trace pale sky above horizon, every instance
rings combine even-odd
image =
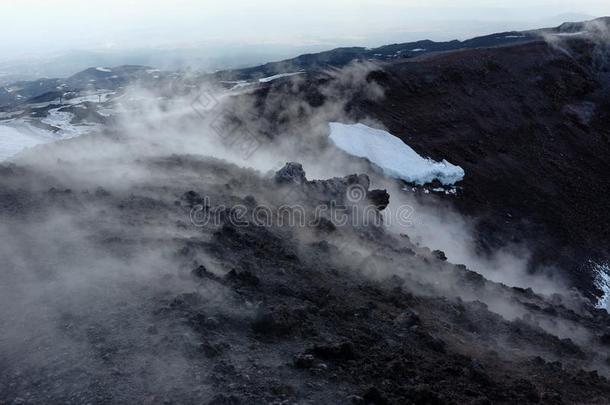
[[[254,44],[271,43],[300,45],[322,43],[327,39],[337,43],[360,40],[366,45],[375,36],[392,39],[392,33],[401,31],[430,32],[441,29],[452,21],[503,22],[528,23],[533,26],[557,15],[572,14],[596,17],[610,14],[610,0],[583,0],[579,1],[555,0],[469,0],[461,1],[439,0],[334,0],[238,1],[180,0],[159,2],[138,0],[0,0],[0,31],[3,39],[0,43],[1,58],[5,58],[45,51],[51,52],[72,49],[90,49],[171,46],[187,46],[198,43],[237,43]]]

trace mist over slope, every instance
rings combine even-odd
[[[399,137],[419,153],[438,161],[445,159],[464,168],[466,174],[456,196],[438,195],[474,221],[477,250],[483,255],[493,256],[495,250],[503,248],[519,251],[519,246],[526,246],[526,252],[519,252],[530,272],[543,269],[554,274],[560,274],[591,297],[604,293],[593,288],[598,272],[589,262],[604,263],[608,261],[608,199],[598,192],[609,187],[606,173],[610,134],[607,124],[609,75],[608,70],[608,19],[600,19],[589,23],[565,24],[556,29],[536,31],[539,39],[508,46],[456,51],[385,63],[373,62],[365,78],[382,97],[371,99],[357,91],[347,90],[345,109],[352,114],[346,122],[366,121]],[[278,82],[273,86],[254,91],[261,107],[256,111],[267,122],[276,123],[276,110],[288,99],[298,98],[304,106],[295,115],[324,109],[327,96],[317,86],[339,82],[330,73],[310,73],[306,79],[292,84]],[[463,254],[446,243],[442,247],[460,262]]]
[[[0,322],[11,326],[0,333],[0,400],[9,403],[375,403],[606,403],[610,392],[608,355],[610,315],[597,307],[592,274],[577,275],[570,265],[598,254],[603,260],[607,201],[594,190],[605,189],[608,72],[604,64],[604,43],[597,36],[452,52],[410,61],[351,63],[342,67],[243,83],[218,82],[208,76],[182,77],[135,68],[146,78],[111,90],[103,100],[77,99],[70,107],[52,97],[39,113],[68,112],[86,122],[102,112],[102,130],[25,150],[0,167],[0,261]],[[449,161],[465,169],[457,188],[440,184],[410,184],[384,175],[379,167],[341,151],[329,140],[330,123],[357,123],[397,135],[423,157]],[[102,80],[117,73],[95,68],[82,74],[83,80]],[[543,252],[558,252],[556,257],[539,257]],[[24,110],[10,119],[24,120]]]
[[[604,354],[606,313],[595,310],[581,298],[569,294],[546,296],[489,282],[478,274],[449,263],[441,252],[435,252],[409,240],[410,221],[418,218],[409,205],[391,206],[380,212],[368,202],[383,180],[364,175],[309,182],[298,165],[288,165],[276,175],[244,169],[224,161],[190,155],[164,154],[158,144],[143,148],[149,141],[90,136],[45,146],[45,159],[21,158],[16,165],[2,169],[3,249],[2,319],[13,327],[2,337],[2,398],[33,403],[163,401],[186,403],[308,401],[319,403],[456,401],[532,402],[559,399],[573,403],[583,398],[602,404],[609,388],[606,378],[580,368],[607,374]],[[396,229],[383,226],[391,221]]]

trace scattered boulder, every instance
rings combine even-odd
[[[315,363],[315,358],[313,355],[309,354],[298,354],[294,359],[294,365],[296,368],[303,369],[308,369],[313,367]]]
[[[394,324],[402,326],[409,328],[416,325],[419,325],[421,322],[419,315],[416,311],[412,310],[407,310],[398,315],[394,320]]]
[[[283,168],[276,172],[275,177],[276,183],[281,184],[296,184],[300,185],[306,183],[306,174],[301,164],[293,162],[288,162]]]
[[[353,204],[365,202],[370,185],[370,180],[368,176],[364,174],[355,174],[340,178],[339,177],[326,180],[316,180],[307,182],[306,192],[310,199],[316,202],[324,202],[332,201],[339,206],[347,204]]]
[[[367,193],[367,197],[369,202],[375,206],[379,211],[385,210],[389,204],[390,200],[390,196],[387,190],[380,190],[372,190]]]
[[[209,271],[208,271],[206,267],[202,265],[201,265],[194,269],[193,269],[191,273],[195,278],[200,279],[206,279],[218,281],[219,280],[218,276],[217,276]]]
[[[432,253],[433,256],[437,259],[441,261],[447,261],[447,258],[444,252],[440,250],[434,250]]]
[[[181,200],[185,202],[190,206],[200,205],[204,203],[204,198],[198,193],[192,190],[186,192],[182,195]]]

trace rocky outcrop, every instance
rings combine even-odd
[[[298,192],[306,196],[311,203],[318,204],[331,203],[338,206],[353,205],[361,204],[364,205],[372,205],[380,211],[384,210],[389,204],[390,196],[386,190],[369,190],[370,186],[370,178],[365,174],[355,174],[340,178],[333,178],[326,180],[318,180],[308,181],[304,170],[301,164],[292,162],[287,164],[275,174],[275,180],[276,184],[286,186],[298,186]]]
[[[277,171],[275,175],[275,179],[276,183],[281,184],[295,184],[299,185],[303,184],[307,182],[306,174],[301,164],[292,162],[293,163],[287,163],[284,167]]]

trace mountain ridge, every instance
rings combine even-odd
[[[610,25],[610,17],[601,17],[589,21],[579,22],[566,22],[556,27],[522,31],[509,31],[479,36],[465,40],[435,41],[425,39],[411,42],[388,44],[373,48],[357,47],[341,47],[316,53],[307,53],[288,59],[240,69],[224,70],[209,74],[200,74],[201,78],[224,81],[257,79],[302,70],[319,70],[342,67],[355,60],[389,61],[414,58],[432,53],[487,47],[512,45],[531,41],[544,40],[544,35],[555,33],[572,33],[581,30],[588,24],[597,23]],[[0,107],[16,102],[23,103],[42,94],[39,90],[30,89],[36,85],[49,91],[55,91],[57,87],[63,84],[68,86],[71,90],[81,90],[87,87],[100,88],[97,84],[77,79],[87,76],[89,80],[101,75],[91,74],[97,68],[91,67],[64,79],[52,78],[42,78],[37,80],[16,82],[0,88]],[[111,68],[119,72],[120,78],[116,84],[103,79],[103,84],[112,88],[128,82],[136,71],[145,71],[153,68],[139,65],[124,65]],[[16,98],[14,92],[7,92],[7,88],[27,86],[28,88],[21,99]],[[169,71],[159,73],[165,76],[171,75]],[[125,69],[134,68],[134,72],[128,73]]]

